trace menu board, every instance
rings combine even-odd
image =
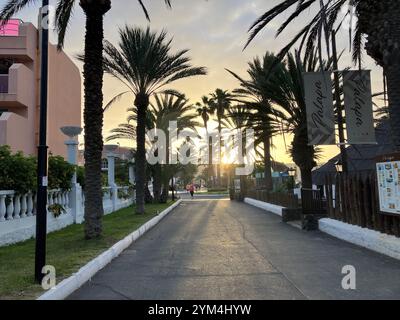
[[[400,161],[394,161],[392,162],[383,162],[377,163],[377,169],[378,183],[379,193],[380,211],[386,213],[396,214],[400,215]]]

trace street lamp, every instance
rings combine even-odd
[[[335,164],[336,172],[338,173],[342,173],[343,171],[343,163],[341,159],[340,159],[336,161]]]
[[[295,187],[295,179],[297,171],[296,169],[292,167],[292,169],[291,167],[288,171],[289,176],[291,177],[292,188],[294,191]]]

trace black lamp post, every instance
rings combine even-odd
[[[42,270],[46,263],[46,246],[47,224],[47,193],[48,179],[47,175],[48,167],[48,163],[47,131],[47,107],[48,85],[48,44],[49,40],[48,25],[43,25],[43,23],[48,21],[48,10],[49,0],[43,0],[42,5],[39,23],[40,32],[41,32],[40,42],[41,74],[40,89],[40,123],[39,134],[38,157],[37,180],[37,202],[36,225],[35,270],[35,280],[40,283],[43,278]]]

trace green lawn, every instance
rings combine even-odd
[[[57,283],[68,277],[94,258],[113,245],[137,229],[142,225],[172,204],[172,201],[167,204],[146,205],[146,214],[141,216],[134,214],[134,208],[130,207],[104,217],[103,222],[104,233],[101,239],[86,241],[83,236],[83,225],[72,225],[62,230],[49,234],[47,239],[47,264],[55,267],[57,274]],[[33,278],[34,262],[34,254],[35,240],[29,240],[22,243],[6,247],[0,248],[0,299],[32,299],[38,297],[43,291],[39,285],[34,284]]]

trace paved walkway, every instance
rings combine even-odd
[[[174,212],[92,279],[92,281],[73,294],[69,299],[159,299],[163,300],[184,299],[400,299],[400,261],[395,260],[333,238],[319,232],[308,233],[282,223],[279,217],[243,203],[233,202],[227,200],[202,198],[197,200],[183,202]],[[357,271],[357,290],[346,291],[341,288],[342,277],[341,270],[344,265],[353,265]]]

